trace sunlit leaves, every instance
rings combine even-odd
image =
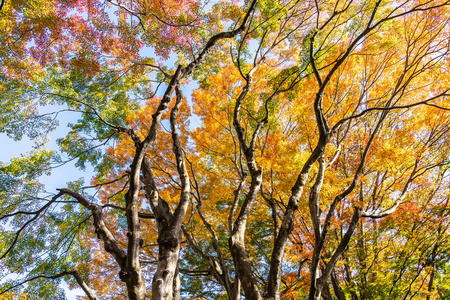
[[[91,208],[101,209],[100,214],[117,246],[126,249],[130,235],[127,191],[135,179],[136,195],[133,207],[139,209],[142,242],[138,251],[148,284],[160,259],[158,236],[162,218],[154,221],[149,200],[153,194],[169,216],[180,203],[181,179],[189,176],[190,192],[179,264],[184,292],[193,298],[218,299],[225,296],[224,271],[236,284],[238,269],[230,252],[234,223],[251,192],[255,164],[262,177],[241,238],[258,290],[266,291],[273,247],[282,228],[288,228],[286,248],[281,249],[280,285],[284,297],[301,298],[308,294],[312,253],[318,248],[318,273],[333,265],[330,289],[338,284],[346,297],[386,299],[447,295],[448,259],[448,177],[450,120],[448,116],[448,8],[440,1],[414,2],[364,1],[259,1],[238,35],[218,41],[204,56],[194,72],[177,82],[174,72],[197,60],[208,38],[221,31],[237,30],[249,1],[225,1],[130,1],[7,1],[2,11],[0,38],[5,47],[0,52],[2,112],[0,130],[17,139],[27,136],[36,143],[34,152],[1,165],[1,245],[4,267],[14,274],[47,275],[74,269],[105,298],[123,299],[127,289],[117,273],[122,269],[91,224]],[[85,200],[66,195],[46,193],[38,179],[53,167],[69,160],[82,169],[92,164],[96,175],[87,188],[81,180],[67,184]],[[59,298],[61,294],[52,283],[40,280],[28,284],[22,292],[28,297]],[[355,208],[365,212],[346,250],[338,254],[336,265],[330,261],[348,229]],[[162,98],[158,88],[164,89],[171,82],[179,85],[184,94],[175,125],[169,123],[170,111],[174,106],[173,94]],[[59,154],[43,147],[63,114],[71,115],[66,132],[58,136]],[[144,168],[134,170],[141,143],[155,127],[156,136],[145,149]],[[172,126],[178,128],[182,150],[175,161]],[[161,121],[154,116],[164,98]],[[180,173],[180,159],[186,163],[187,174]],[[298,213],[290,221],[284,218],[292,211]],[[326,227],[328,231],[320,238],[316,233]],[[385,213],[383,220],[369,218]],[[71,287],[76,286],[74,278],[68,279]],[[294,195],[300,183],[303,191]],[[187,84],[195,89],[191,96]],[[333,288],[331,298],[340,290]]]

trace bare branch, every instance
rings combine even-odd
[[[180,141],[178,127],[177,122],[177,118],[178,112],[183,100],[183,96],[180,88],[177,86],[175,87],[176,95],[176,102],[171,112],[170,119],[172,135],[173,147],[173,151],[175,155],[176,159],[176,164],[178,172],[180,177],[181,185],[181,194],[179,203],[175,211],[171,224],[176,231],[180,231],[182,222],[184,218],[186,212],[190,197],[190,188],[189,175],[187,171],[182,149]]]
[[[74,277],[79,285],[83,290],[86,294],[89,299],[90,300],[99,300],[99,298],[97,298],[95,294],[83,280],[79,274],[76,270],[72,271],[67,272]]]
[[[29,214],[35,214],[35,216],[29,220],[17,231],[16,231],[14,239],[11,244],[9,248],[0,256],[0,260],[4,258],[13,248],[17,242],[19,237],[21,233],[25,228],[39,217],[42,212],[43,212],[60,197],[64,194],[63,192],[59,192],[58,194],[52,197],[51,201],[50,201],[37,211]],[[18,212],[6,216],[4,217],[13,216],[22,212]]]
[[[90,300],[97,300],[100,298],[97,298],[94,292],[88,287],[79,274],[76,270],[72,270],[74,271],[64,271],[58,274],[52,275],[40,275],[36,276],[26,279],[21,282],[10,287],[0,292],[0,295],[12,290],[24,284],[35,280],[40,278],[49,279],[56,279],[60,278],[64,276],[70,275],[74,277],[79,285],[83,290],[86,294],[89,299]]]
[[[118,242],[106,226],[103,220],[102,211],[102,207],[96,204],[90,202],[84,197],[80,194],[71,190],[65,188],[63,189],[59,189],[60,193],[67,194],[74,198],[82,205],[91,211],[94,219],[93,223],[98,237],[100,239],[104,242],[104,249],[108,252],[112,254],[122,269],[125,265],[126,254],[124,250],[120,247]]]
[[[12,290],[24,284],[29,282],[40,278],[49,279],[57,279],[66,275],[71,275],[70,272],[66,271],[63,271],[63,272],[53,275],[40,275],[36,276],[26,279],[21,282],[10,287],[0,292],[0,295]]]
[[[446,110],[450,110],[450,108],[446,108],[439,106],[435,104],[427,103],[429,102],[437,99],[441,97],[450,96],[448,92],[450,89],[446,89],[446,90],[437,95],[422,101],[406,105],[405,105],[378,107],[369,108],[364,110],[358,114],[347,117],[340,120],[333,126],[332,131],[338,130],[336,129],[345,122],[354,119],[358,118],[364,115],[369,112],[374,111],[387,111],[401,109],[406,109],[422,105],[427,105],[439,108],[440,109]]]
[[[248,19],[255,9],[257,0],[253,0],[250,5],[245,16],[244,17],[239,27],[231,31],[226,32],[222,32],[211,37],[208,41],[203,49],[197,58],[188,65],[184,70],[183,75],[184,77],[190,75],[195,68],[199,65],[203,58],[209,51],[219,40],[224,39],[232,38],[245,30],[247,23]]]
[[[140,218],[149,219],[155,219],[155,216],[151,213],[139,212],[138,214]],[[101,206],[104,207],[102,208],[108,207],[123,211],[126,211],[126,208],[117,205],[111,204],[105,204]]]

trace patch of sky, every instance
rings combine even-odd
[[[54,130],[47,133],[47,142],[44,147],[49,150],[53,150],[63,156],[62,159],[65,163],[60,164],[51,170],[51,174],[41,176],[39,180],[45,187],[46,192],[51,193],[55,193],[57,188],[61,188],[67,186],[67,182],[75,181],[81,178],[85,178],[88,182],[94,175],[94,168],[87,164],[85,169],[81,170],[75,166],[75,161],[71,161],[62,154],[57,143],[57,139],[66,136],[70,130],[69,123],[76,123],[82,114],[68,111],[64,111],[64,107],[56,105],[48,105],[39,108],[39,113],[42,114],[52,115],[60,124]],[[36,147],[36,141],[26,136],[22,136],[21,140],[15,140],[3,132],[0,132],[0,144],[4,147],[0,147],[0,163],[6,164],[13,158],[19,157],[33,151]],[[193,109],[192,95],[193,91],[199,87],[198,81],[190,80],[182,86],[182,91],[188,105],[192,113]],[[63,283],[62,287],[65,289],[67,300],[74,300],[79,296],[86,296],[80,288],[69,290],[67,283]],[[164,64],[168,69],[175,68],[178,58],[174,53],[167,60],[158,62]],[[189,119],[189,128],[193,130],[201,125],[201,121],[193,112]],[[143,47],[140,52],[142,57],[156,57],[154,50],[150,47]],[[117,18],[114,7],[105,7],[104,10],[112,20]],[[164,93],[166,85],[162,84],[154,96],[162,97]],[[17,274],[10,274],[2,280],[21,278]],[[163,121],[161,125],[167,130],[171,130],[168,121]],[[210,1],[206,6],[209,8],[217,1]],[[82,17],[88,17],[87,12],[81,12]],[[33,47],[35,43],[31,42],[29,46]],[[190,139],[190,144],[195,143]],[[156,72],[153,79],[156,79]]]
[[[94,176],[94,171],[92,166],[87,165],[85,171],[75,167],[75,161],[68,161],[52,169],[50,175],[42,175],[39,180],[45,187],[46,192],[51,193],[56,193],[57,188],[67,187],[67,182],[78,180],[83,177],[88,180]],[[66,136],[69,130],[68,123],[74,123],[82,115],[79,113],[67,112],[63,111],[62,107],[54,105],[49,106],[41,107],[39,111],[42,114],[53,114],[59,122],[59,124],[54,131],[48,132],[48,142],[45,146],[45,148],[59,152],[59,147],[56,140],[61,137]],[[7,164],[11,159],[25,155],[35,149],[36,145],[35,141],[24,135],[20,140],[15,140],[4,133],[0,133],[0,144],[4,146],[0,148],[0,163]],[[64,282],[62,286],[66,292],[67,300],[75,300],[79,296],[85,296],[84,292],[80,288],[69,290],[68,285]],[[22,278],[19,274],[10,274],[2,280]]]

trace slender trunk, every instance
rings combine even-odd
[[[229,245],[235,268],[235,277],[239,279],[245,294],[245,298],[249,300],[258,300],[262,299],[258,286],[255,279],[245,246],[245,233],[247,220],[254,203],[259,192],[262,180],[262,172],[259,170],[254,172],[252,179],[252,184],[244,202],[239,215],[236,221],[231,235],[229,239]]]
[[[333,297],[332,297],[330,289],[328,284],[325,284],[325,286],[323,290],[323,296],[322,296],[324,300],[333,300]]]
[[[345,294],[341,288],[339,284],[339,281],[337,277],[336,272],[334,269],[331,275],[331,281],[334,292],[338,300],[346,300]]]
[[[280,300],[281,273],[281,268],[284,251],[290,235],[294,228],[295,216],[304,187],[306,184],[312,167],[322,154],[324,150],[327,141],[325,138],[324,140],[320,140],[318,144],[303,167],[292,190],[292,194],[290,198],[280,227],[273,247],[267,286],[266,291],[268,299]]]
[[[428,291],[430,294],[433,290],[433,286],[436,269],[436,256],[438,245],[438,243],[436,242],[433,248],[433,249],[431,257],[431,265],[432,271],[431,269],[430,277],[428,285]],[[427,295],[426,299],[428,300],[432,299],[430,295]]]
[[[85,283],[79,274],[75,269],[74,271],[68,272],[73,275],[77,282],[90,300],[99,300],[92,289]]]
[[[351,294],[351,300],[359,300],[357,295],[356,292],[352,291],[350,292]]]
[[[366,258],[367,258],[365,246],[364,233],[363,223],[359,221],[358,232],[358,237],[356,245],[357,247],[357,255],[360,267],[363,270],[360,275],[361,277],[361,286],[359,290],[360,295],[360,299],[363,300],[367,299],[366,293],[368,285],[367,282],[367,267]]]
[[[309,299],[319,300],[322,296],[322,292],[330,276],[332,271],[335,267],[336,263],[343,253],[347,246],[355,230],[356,230],[357,224],[361,217],[362,213],[362,209],[358,207],[355,207],[355,210],[349,225],[349,227],[341,241],[335,251],[331,258],[328,262],[324,271],[321,277],[316,280],[311,280],[310,290],[309,295]]]
[[[252,274],[253,272],[251,266],[244,244],[244,238],[243,234],[241,235],[233,235],[229,240],[230,248],[233,260],[235,266],[235,270],[239,278],[243,288],[245,295],[245,299],[250,300],[262,300],[258,287],[254,279],[254,276],[249,276],[246,274]]]
[[[123,270],[120,274],[121,278],[127,285],[128,295],[130,300],[142,300],[146,299],[146,292],[145,281],[140,266],[139,255],[141,244],[142,243],[138,213],[137,193],[135,188],[131,185],[130,189],[126,196],[127,211],[126,212],[128,224],[128,245],[125,268]],[[130,191],[136,191],[133,193]]]

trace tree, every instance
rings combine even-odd
[[[4,280],[1,293],[52,299],[65,297],[57,285],[63,278],[73,286],[80,285],[89,299],[114,298],[144,299],[217,298],[275,299],[307,297],[311,299],[377,299],[423,295],[430,298],[449,293],[449,288],[435,284],[447,276],[448,179],[449,149],[447,138],[450,122],[448,95],[449,38],[449,1],[267,1],[261,0],[206,3],[199,1],[48,1],[2,1],[1,40],[7,46],[1,53],[2,131],[19,140],[24,134],[36,143],[34,151],[1,165],[2,266],[10,273],[26,274],[16,281]],[[81,169],[91,163],[97,173],[89,186],[77,179],[49,194],[38,179],[63,162],[62,152]],[[58,141],[60,151],[46,150],[46,135],[58,125],[51,113],[43,114],[39,107],[51,104],[56,114],[65,110],[80,117]],[[199,84],[189,99],[185,86],[192,80]]]

